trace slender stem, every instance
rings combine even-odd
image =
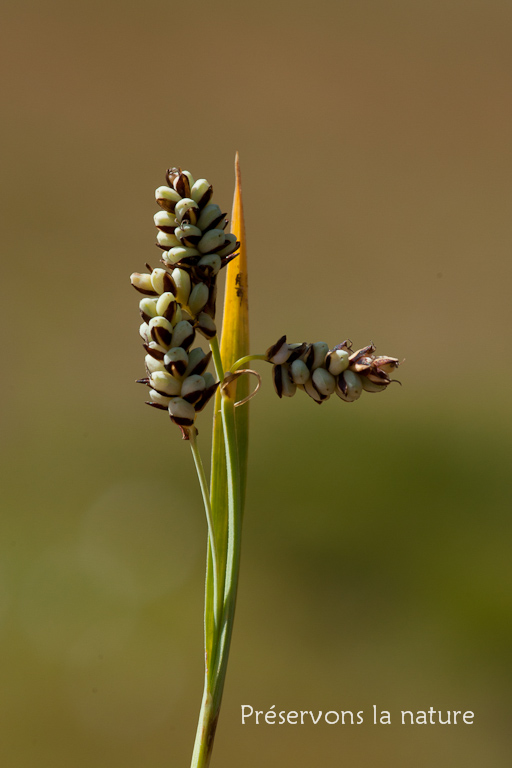
[[[242,506],[240,488],[240,476],[237,444],[234,400],[229,397],[222,397],[222,413],[226,450],[228,489],[228,509],[229,521],[228,528],[229,532],[225,582],[223,615],[219,638],[219,646],[215,661],[214,684],[212,693],[213,701],[213,712],[218,716],[221,702],[227,666],[234,620],[240,563]]]
[[[234,399],[225,394],[221,398],[221,411],[227,474],[228,526],[228,537],[225,570],[224,596],[217,596],[218,584],[214,569],[214,588],[215,602],[222,599],[222,612],[219,626],[216,621],[211,655],[207,662],[204,691],[192,759],[191,768],[208,768],[210,762],[221,703],[227,668],[235,611],[240,558],[242,506],[240,487],[240,471],[237,442]],[[224,378],[224,371],[217,336],[210,341],[210,346],[218,380],[222,382]],[[213,528],[209,521],[209,536],[213,564],[218,561],[218,557],[214,557],[214,545]],[[204,499],[207,491],[206,485],[201,485]],[[209,515],[212,507],[209,503]]]
[[[192,760],[191,768],[208,768],[210,761],[220,709],[226,674],[234,620],[240,561],[242,505],[237,441],[234,398],[223,395],[221,405],[226,454],[228,502],[228,543],[224,597],[221,625],[215,639],[211,662],[213,667],[206,675],[204,692]]]
[[[256,360],[263,360],[267,361],[268,359],[266,355],[248,355],[243,357],[238,360],[231,366],[230,371],[232,373],[239,369],[243,367],[249,362]]]
[[[223,365],[221,357],[219,345],[217,336],[215,336],[209,343],[212,354],[215,369],[218,380],[222,382],[224,378],[224,372]]]
[[[208,768],[210,761],[217,720],[212,718],[212,699],[206,680],[205,685],[202,703],[192,758],[191,768]]]
[[[207,520],[209,545],[211,553],[214,588],[214,607],[215,627],[218,631],[221,608],[221,602],[222,598],[219,592],[218,581],[218,558],[216,548],[215,538],[213,534],[213,529],[212,512],[208,484],[199,450],[197,446],[195,429],[191,428],[189,435],[189,441],[193,456],[199,481]]]

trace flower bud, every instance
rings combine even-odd
[[[351,368],[354,369],[357,364],[360,364],[363,358],[369,358],[371,363],[371,356],[375,350],[375,346],[372,343],[364,347],[351,354],[349,359]],[[368,363],[364,362],[361,367],[366,367]]]
[[[202,237],[202,231],[197,227],[187,222],[183,222],[180,226],[175,228],[174,233],[180,242],[180,244],[193,248],[195,247]]]
[[[288,367],[287,365],[274,365],[273,370],[273,378],[274,386],[279,397],[292,397],[296,391],[296,385],[290,378]]]
[[[153,340],[165,348],[169,348],[171,344],[173,329],[172,325],[165,317],[158,316],[151,319],[149,325],[149,329],[151,337]]]
[[[349,361],[350,353],[345,349],[335,348],[327,353],[325,360],[325,365],[327,369],[333,376],[337,376],[343,371],[347,369],[349,365]]]
[[[200,259],[197,265],[198,271],[200,270],[206,274],[215,275],[218,273],[221,267],[221,260],[220,256],[216,253],[209,253]]]
[[[164,256],[165,261],[170,265],[174,265],[182,262],[187,263],[192,263],[196,260],[195,257],[199,257],[201,253],[196,249],[178,244],[176,247],[172,247]]]
[[[148,404],[161,409],[167,410],[169,405],[170,399],[169,397],[163,395],[155,390],[151,389],[150,388],[149,393],[150,402]]]
[[[181,382],[176,379],[165,370],[163,371],[156,371],[151,373],[149,384],[155,390],[161,394],[171,397],[180,395],[181,387]]]
[[[213,193],[213,188],[206,179],[198,179],[193,185],[191,189],[190,196],[197,204],[200,209],[204,208],[209,202]]]
[[[150,356],[159,361],[163,361],[166,352],[166,348],[163,347],[157,343],[152,340],[148,343],[144,344],[146,351]]]
[[[207,302],[209,297],[209,289],[205,283],[198,283],[191,291],[188,301],[188,306],[193,316],[196,316],[203,308]]]
[[[159,268],[153,270],[151,276],[151,280],[154,291],[159,295],[160,295],[166,292],[170,292],[175,293],[175,288],[173,280],[171,276],[167,270]]]
[[[225,215],[221,210],[219,206],[215,204],[208,204],[203,209],[200,214],[196,225],[204,232],[212,228],[216,228],[220,223]]]
[[[370,393],[375,393],[380,392],[386,389],[391,382],[391,380],[385,380],[381,382],[377,382],[365,376],[362,376],[361,379],[363,390]]]
[[[156,298],[144,298],[139,303],[139,307],[141,315],[144,321],[148,323],[150,319],[160,313],[158,313],[156,308],[157,300]]]
[[[165,370],[164,365],[162,360],[158,360],[153,357],[148,353],[145,357],[145,364],[147,372],[151,374],[156,371],[161,371]]]
[[[296,385],[304,385],[310,376],[310,372],[306,364],[301,360],[297,359],[292,362],[290,366],[290,370],[291,376]]]
[[[164,365],[167,372],[176,377],[179,378],[183,377],[187,368],[189,359],[186,351],[181,347],[174,347],[165,354],[163,361]]]
[[[140,325],[139,329],[139,333],[141,337],[144,342],[149,343],[150,339],[150,329],[148,323],[144,322]]]
[[[329,348],[325,342],[317,342],[312,345],[313,353],[313,357],[311,366],[311,370],[314,370],[324,364],[325,358]]]
[[[174,294],[171,292],[165,292],[158,298],[156,305],[156,314],[165,317],[173,326],[175,323],[175,319],[178,307]]]
[[[193,375],[184,379],[181,388],[181,396],[186,400],[192,404],[195,404],[200,399],[201,395],[205,388],[205,382],[203,377],[199,375]]]
[[[174,234],[170,234],[162,231],[158,231],[157,236],[157,244],[160,248],[165,249],[171,249],[176,247],[180,245],[180,241],[178,239]]]
[[[336,385],[336,378],[324,368],[320,367],[314,370],[312,374],[312,383],[315,388],[321,395],[328,396],[334,393]]]
[[[188,350],[195,338],[195,331],[192,325],[187,321],[182,321],[177,323],[172,334],[172,347],[183,347],[183,349]]]
[[[372,361],[372,356],[363,356],[354,361],[350,365],[350,369],[355,372],[359,374],[366,374],[370,372]]]
[[[175,215],[179,222],[187,221],[194,225],[196,224],[199,210],[197,203],[192,199],[188,197],[185,197],[178,202],[175,207]]]
[[[206,386],[202,393],[201,392],[199,398],[194,405],[196,413],[202,411],[211,398],[215,393],[219,385],[219,382],[215,382],[210,374],[205,374],[204,378]]]
[[[166,176],[168,182],[179,194],[182,198],[190,196],[190,183],[191,175],[187,172],[183,172],[179,169],[175,167],[168,169]]]
[[[220,229],[209,229],[202,237],[197,246],[198,250],[203,254],[219,249],[225,244],[225,238],[224,231]]]
[[[180,397],[174,397],[170,399],[168,407],[169,413],[173,422],[180,426],[189,427],[193,425],[195,418],[195,411],[193,406],[182,398]]]
[[[175,216],[167,211],[163,211],[157,212],[154,216],[154,220],[155,226],[163,231],[168,233],[173,234],[175,229],[178,225],[178,223]]]
[[[171,213],[174,211],[175,205],[182,197],[173,189],[167,186],[161,186],[156,189],[155,194],[156,201],[162,208]]]
[[[336,393],[340,398],[346,402],[352,402],[358,399],[362,392],[362,381],[360,377],[350,369],[347,369],[339,375],[336,387]]]
[[[189,171],[183,169],[182,174],[188,178],[190,189],[194,185],[195,181],[192,175]]]
[[[286,341],[286,335],[284,335],[272,346],[266,351],[266,357],[268,361],[274,364],[279,365],[287,361],[290,354],[290,350]]]
[[[216,384],[215,379],[212,373],[208,371],[207,371],[203,374],[203,378],[205,382],[205,385],[206,389],[210,389],[212,387]]]
[[[380,373],[389,374],[400,365],[399,359],[385,356],[375,356],[372,363],[372,368]]]
[[[217,332],[216,327],[215,321],[209,315],[202,311],[197,318],[197,330],[207,339],[211,339],[215,337]]]
[[[189,360],[186,372],[186,376],[197,375],[202,375],[205,371],[212,357],[212,353],[210,352],[206,354],[204,352],[200,347],[196,347],[189,352]]]
[[[151,275],[147,273],[134,273],[130,276],[130,280],[133,287],[141,293],[150,296],[154,296],[158,293],[154,290],[152,282]]]
[[[303,386],[305,392],[313,399],[318,403],[321,403],[329,398],[329,395],[325,395],[318,391],[318,389],[314,386],[312,378],[309,378]]]
[[[225,243],[222,249],[218,251],[219,256],[223,257],[232,254],[240,245],[240,244],[235,235],[229,233],[225,235]]]
[[[175,268],[172,273],[172,278],[175,288],[173,292],[176,297],[177,302],[182,305],[186,305],[190,294],[191,284],[190,275],[184,270],[179,268]]]

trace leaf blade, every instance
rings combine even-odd
[[[238,151],[235,157],[235,187],[232,212],[231,231],[240,243],[239,256],[228,265],[227,271],[221,349],[221,354],[225,370],[229,369],[235,361],[249,354],[249,316],[248,293],[248,272],[245,225],[244,217],[241,174]],[[248,458],[249,416],[249,403],[236,408],[236,425],[240,475],[241,497],[243,502],[245,495]],[[249,393],[249,376],[243,376],[238,379],[236,387],[236,400],[243,400]]]

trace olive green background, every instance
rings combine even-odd
[[[82,4],[55,2],[5,2],[3,26],[2,230],[3,246],[2,506],[0,533],[0,761],[10,768],[159,768],[189,765],[202,687],[202,615],[205,525],[190,453],[165,415],[143,406],[144,392],[132,382],[143,373],[137,301],[127,275],[160,258],[154,244],[154,193],[168,165],[177,164],[214,183],[216,201],[230,210],[235,149],[241,154],[249,254],[252,352],[261,353],[284,332],[290,340],[376,342],[379,352],[405,358],[398,384],[349,406],[334,397],[320,408],[301,393],[281,403],[274,394],[268,366],[259,363],[265,386],[252,404],[251,457],[237,623],[212,768],[335,768],[504,768],[510,764],[512,597],[510,494],[510,327],[511,259],[512,7],[507,0],[360,0],[305,2],[90,2]],[[291,726],[241,725],[241,704],[260,710],[363,710],[369,717],[372,705],[391,711],[391,726]],[[399,710],[474,710],[474,726],[400,726]],[[199,420],[200,439],[208,453],[210,409]]]

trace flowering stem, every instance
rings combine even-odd
[[[224,370],[219,347],[218,338],[216,335],[209,343],[212,354],[214,364],[217,377],[220,382],[222,382],[224,377]]]
[[[211,553],[213,578],[214,602],[214,613],[215,631],[219,626],[219,622],[222,603],[221,595],[219,594],[218,563],[218,558],[215,538],[213,534],[213,530],[212,511],[210,501],[209,491],[203,464],[196,440],[196,431],[193,427],[189,433],[189,441],[194,460],[202,495],[207,520],[209,545]]]
[[[219,710],[226,672],[235,611],[239,572],[241,545],[241,535],[242,503],[240,489],[240,477],[236,430],[234,398],[225,395],[222,399],[222,412],[226,449],[228,489],[228,543],[222,624],[220,634],[219,651],[217,655],[214,674],[215,682],[213,693],[213,699],[214,709]]]
[[[239,572],[241,541],[242,500],[240,490],[240,476],[236,429],[234,396],[229,392],[222,395],[221,410],[225,449],[227,476],[228,523],[228,537],[225,567],[225,583],[221,623],[218,631],[214,635],[210,658],[207,666],[203,698],[191,768],[207,768],[210,762],[214,737],[219,715],[227,668],[235,611]]]
[[[243,357],[238,360],[231,366],[230,371],[232,373],[245,366],[250,362],[254,360],[261,360],[268,361],[268,357],[265,355],[248,355]]]

